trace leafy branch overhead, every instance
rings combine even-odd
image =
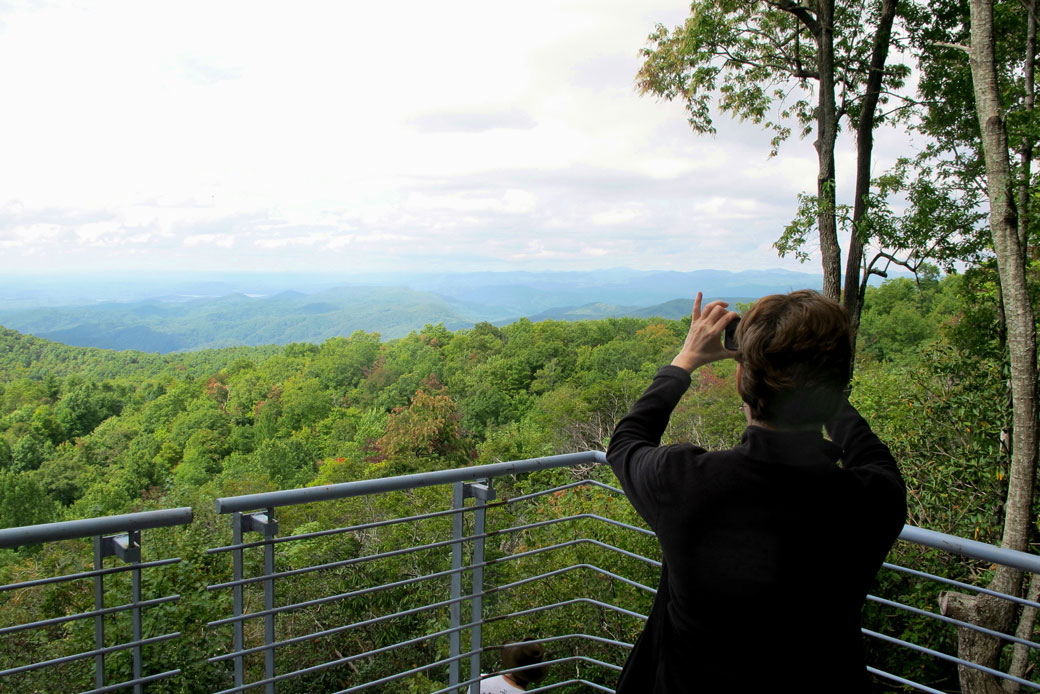
[[[857,224],[866,211],[874,128],[895,114],[878,111],[905,82],[910,70],[903,64],[886,65],[890,46],[904,42],[893,32],[897,0],[875,3],[820,0],[805,5],[789,0],[696,0],[685,23],[671,30],[659,25],[649,37],[636,83],[642,93],[683,102],[691,127],[698,133],[714,133],[713,115],[715,111],[762,126],[773,133],[769,154],[773,156],[796,127],[803,138],[815,133],[814,147],[818,158],[816,230],[824,273],[823,294],[837,300],[842,294],[841,246],[838,237],[835,191],[835,145],[842,121],[848,119],[856,133],[857,146],[855,219]],[[852,235],[846,272],[845,301],[856,326],[862,297],[860,239]],[[780,242],[786,245],[800,236],[789,234]]]
[[[816,93],[820,79],[818,37],[820,30],[817,10],[786,0],[764,1],[724,0],[720,2],[700,1],[692,4],[690,17],[680,26],[670,29],[658,24],[641,53],[644,61],[636,80],[640,92],[683,102],[692,128],[702,134],[714,134],[713,111],[764,126],[775,133],[770,154],[776,155],[779,145],[789,137],[795,125],[803,138],[813,133],[817,118]],[[834,80],[838,88],[836,117],[858,118],[869,65],[878,10],[863,3],[848,3],[834,8]],[[886,88],[892,90],[902,87],[911,69],[901,64],[885,68]],[[882,104],[889,100],[888,94],[881,96]]]

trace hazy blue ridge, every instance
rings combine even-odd
[[[534,273],[526,272],[431,274],[405,277],[410,286],[378,284],[385,278],[370,277],[375,283],[323,287],[321,278],[311,277],[302,285],[307,291],[285,286],[290,279],[279,275],[230,276],[222,280],[202,277],[170,278],[165,286],[154,277],[128,284],[120,295],[128,297],[155,290],[153,297],[122,301],[90,301],[119,293],[113,278],[77,287],[80,305],[47,305],[60,291],[73,292],[74,286],[45,282],[36,295],[40,305],[25,308],[35,291],[31,283],[19,283],[15,309],[5,293],[0,298],[0,325],[67,345],[155,353],[301,342],[317,343],[361,330],[389,339],[401,337],[428,324],[442,323],[450,330],[465,329],[482,320],[504,325],[522,318],[538,320],[581,320],[623,316],[677,318],[689,313],[694,291],[703,291],[706,300],[725,297],[732,302],[749,301],[766,294],[820,285],[820,276],[786,271],[742,271],[644,272],[620,269],[591,272]],[[191,292],[221,291],[235,289],[216,296],[194,296]],[[0,293],[11,286],[0,281]]]
[[[502,312],[484,313],[470,306],[462,306],[434,294],[402,288],[346,287],[309,295],[285,292],[268,298],[251,298],[241,294],[160,304],[153,301],[134,303],[0,311],[0,323],[10,328],[69,345],[157,352],[297,342],[319,343],[331,337],[349,335],[357,330],[377,332],[386,339],[401,337],[428,323],[441,323],[453,330],[469,327],[479,320],[499,317]]]

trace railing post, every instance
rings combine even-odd
[[[452,508],[457,512],[452,514],[452,532],[451,559],[450,596],[451,602],[449,609],[451,631],[449,635],[449,686],[456,686],[460,681],[460,663],[457,658],[461,653],[461,637],[458,629],[461,625],[461,612],[462,580],[461,571],[463,564],[462,539],[464,531],[463,516],[461,510],[464,506],[464,482],[455,482],[453,486]]]
[[[267,577],[263,582],[264,590],[264,609],[268,611],[273,609],[275,600],[274,579],[269,577],[274,574],[274,539],[278,531],[278,524],[274,517],[274,508],[268,508],[265,513],[254,513],[241,517],[241,532],[259,532],[264,536],[263,545],[264,554],[263,563],[263,575]],[[274,613],[264,615],[264,645],[268,647],[264,650],[265,660],[265,680],[275,677],[275,656],[274,649],[269,647],[275,641]],[[264,686],[266,694],[275,694],[275,684],[270,682]]]
[[[264,568],[265,576],[270,576],[275,572],[274,561],[274,545],[273,540],[277,532],[277,523],[274,519],[274,508],[268,508],[266,518],[267,522],[264,527]],[[264,583],[264,610],[272,610],[275,605],[274,578],[268,578]],[[269,646],[275,642],[275,615],[272,613],[265,616],[265,646]],[[269,647],[265,652],[265,678],[271,678],[275,677],[275,655],[274,648]],[[275,683],[268,683],[265,688],[266,694],[275,694]]]
[[[140,541],[140,531],[128,531],[127,533],[111,536],[94,536],[94,571],[102,571],[104,558],[108,556],[116,556],[128,564],[139,565],[141,560]],[[142,640],[141,617],[141,609],[139,605],[141,601],[140,568],[136,566],[132,571],[132,624],[133,642]],[[104,688],[106,679],[104,653],[99,653],[95,658],[95,688]],[[103,575],[94,575],[94,596],[95,610],[104,610],[104,586]],[[103,615],[95,615],[95,648],[99,650],[105,648],[104,624]],[[134,679],[141,679],[142,661],[141,646],[137,644],[132,650]],[[141,694],[141,684],[134,684],[135,694]]]
[[[99,611],[104,608],[104,596],[103,575],[94,575],[93,581],[94,587],[94,608]],[[105,659],[103,653],[99,653],[95,658],[95,688],[99,689],[105,687]],[[94,559],[94,570],[99,571],[103,569],[103,536],[95,536],[93,541]],[[102,615],[95,615],[94,620],[95,642],[95,649],[104,649],[104,623]]]
[[[482,635],[483,613],[483,566],[485,551],[486,513],[486,502],[496,499],[492,485],[492,481],[489,477],[481,482],[466,485],[465,496],[472,496],[475,500],[473,520],[472,579],[471,622],[474,625],[471,630],[471,649],[469,679],[479,677],[481,672]],[[469,690],[470,694],[479,694],[480,684],[478,680],[470,684]]]
[[[136,556],[132,557],[135,567],[132,571],[131,599],[134,606],[132,610],[132,637],[135,642],[139,642],[143,639],[142,618],[142,611],[140,605],[142,598],[141,584],[140,553],[140,531],[129,531],[128,536],[128,543],[130,547],[136,547]],[[135,680],[141,679],[143,672],[142,646],[138,645],[133,648],[132,672]],[[140,682],[134,684],[134,694],[142,694],[143,686]]]
[[[241,547],[243,538],[242,523],[243,514],[235,511],[232,518],[232,545],[236,547],[232,551],[233,581],[238,582],[243,579],[243,551]],[[244,647],[243,622],[239,619],[233,623],[233,651],[239,654],[234,657],[234,687],[244,686],[243,658],[240,654]],[[240,582],[232,587],[233,605],[233,616],[237,618],[241,617],[243,613],[243,586]]]

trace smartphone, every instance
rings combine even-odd
[[[724,333],[723,344],[726,349],[735,351],[738,349],[738,345],[736,337],[736,330],[741,318],[738,316],[737,318],[730,321],[725,328]]]

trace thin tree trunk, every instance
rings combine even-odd
[[[980,125],[990,207],[990,226],[1001,284],[1001,292],[1007,316],[1013,414],[1012,455],[1002,543],[1003,548],[1027,550],[1037,454],[1037,389],[1036,334],[1033,311],[1026,285],[1024,257],[1021,249],[1009,158],[1006,126],[1000,104],[994,53],[993,0],[970,0],[971,41],[970,61],[977,113]],[[943,609],[952,616],[1003,631],[1011,629],[1016,612],[1015,604],[992,597],[949,594],[943,597]],[[1003,644],[1000,640],[963,629],[958,629],[958,652],[960,657],[990,667],[998,667]],[[962,690],[968,694],[1003,694],[1003,688],[995,677],[963,666],[959,668]],[[999,566],[989,588],[1017,596],[1022,592],[1022,572]]]
[[[840,300],[841,284],[841,251],[837,237],[835,201],[835,166],[834,153],[837,130],[837,113],[835,99],[833,30],[834,0],[817,0],[817,18],[819,30],[816,40],[818,45],[817,62],[819,77],[819,99],[817,113],[817,138],[815,145],[818,155],[818,190],[819,211],[817,220],[823,268],[823,295],[836,301]]]
[[[862,266],[863,244],[859,236],[858,231],[868,211],[874,123],[898,0],[882,0],[878,26],[874,39],[868,76],[865,88],[857,130],[856,188],[849,251],[846,263],[843,301],[850,319],[853,353],[856,345],[863,295],[860,289],[860,277]]]
[[[1008,673],[1016,677],[1025,678],[1028,670],[1031,648],[1017,643],[1014,647],[1014,654]],[[1031,607],[1024,607],[1015,636],[1025,640],[1031,640],[1037,617],[1037,608]],[[1040,597],[1040,575],[1034,573],[1026,597],[1029,601],[1036,602]],[[1004,690],[1010,694],[1020,691],[1019,685],[1013,682],[1008,681],[1004,682]]]
[[[1030,225],[1030,196],[1031,166],[1034,150],[1032,134],[1025,134],[1019,150],[1020,174],[1018,190],[1018,236],[1021,253],[1027,254]],[[1031,114],[1035,107],[1035,69],[1037,26],[1037,0],[1028,0],[1023,3],[1027,14],[1027,31],[1024,62],[1024,104],[1026,112]],[[1031,641],[1036,622],[1037,609],[1025,606],[1022,610],[1015,636]],[[1024,679],[1029,665],[1030,648],[1016,643],[1009,673]],[[1035,603],[1040,598],[1040,576],[1033,575],[1026,598]],[[1019,686],[1009,681],[1004,683],[1004,690],[1010,694],[1018,691]]]
[[[1019,244],[1024,254],[1028,246],[1030,215],[1029,197],[1031,173],[1031,164],[1034,150],[1032,134],[1027,134],[1022,137],[1019,153],[1020,167],[1020,175],[1018,189],[1018,227]],[[1035,105],[1035,69],[1037,22],[1036,16],[1037,0],[1024,0],[1023,3],[1027,13],[1027,31],[1024,61],[1024,109],[1028,115],[1033,112]]]

